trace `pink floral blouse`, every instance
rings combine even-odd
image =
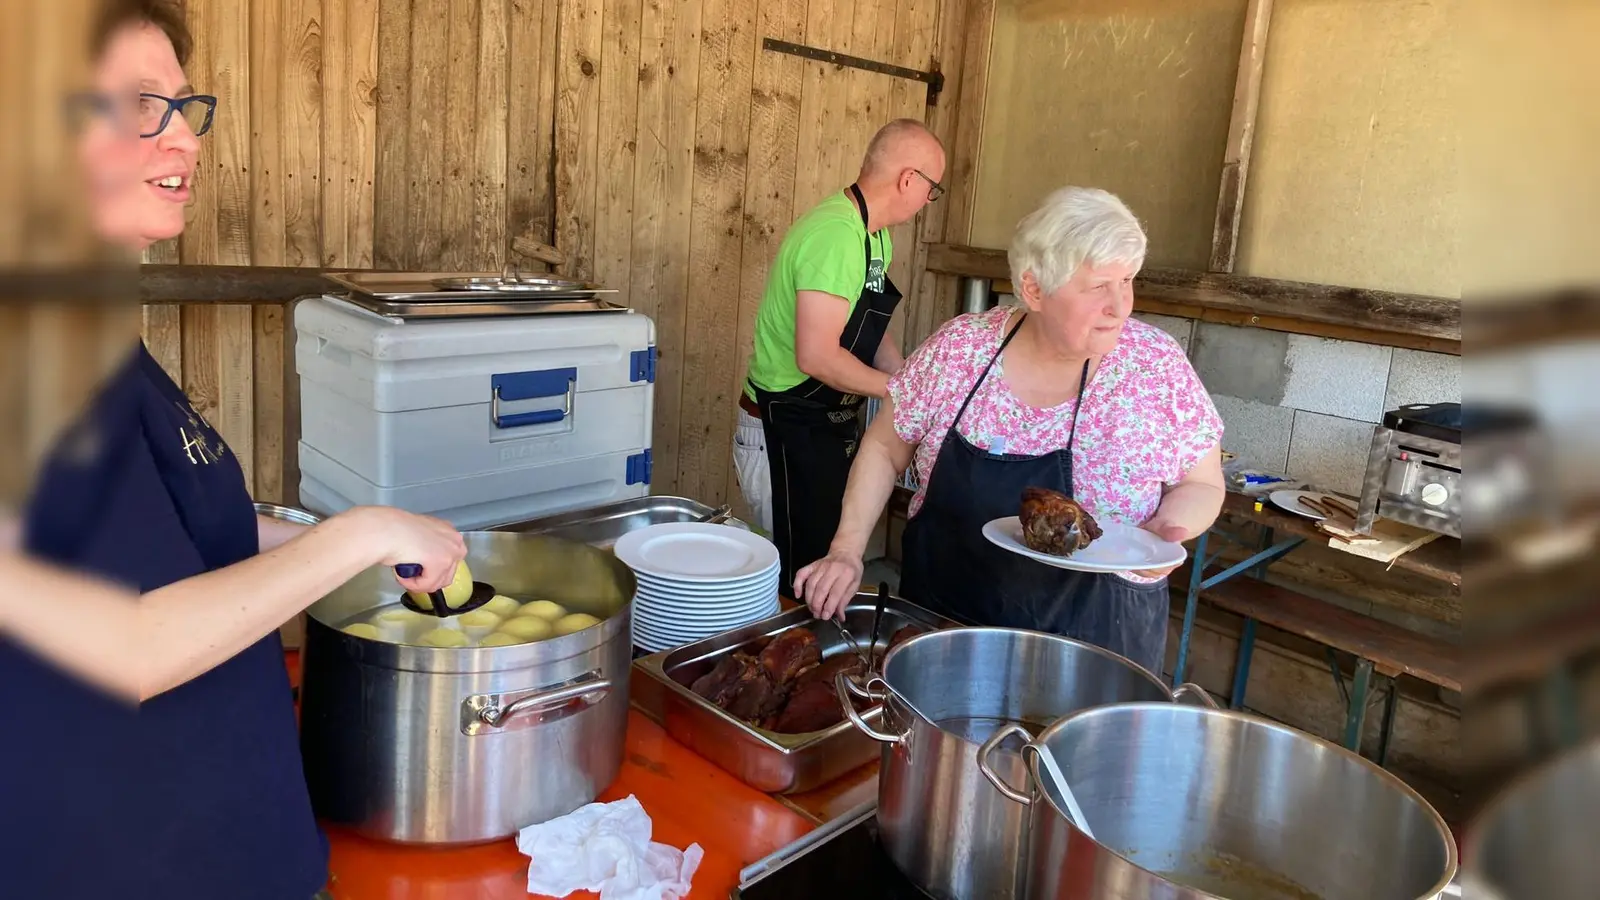
[[[1157,511],[1165,486],[1179,482],[1200,459],[1221,442],[1223,424],[1209,396],[1178,342],[1164,331],[1135,319],[1128,320],[1113,350],[1104,357],[1086,389],[1072,456],[1075,499],[1099,519],[1141,525]],[[919,485],[908,511],[917,514],[943,441],[965,397],[999,347],[1018,309],[1002,307],[951,319],[914,352],[888,386],[894,405],[894,428],[901,439],[916,446],[912,466]],[[1048,410],[1031,407],[1014,397],[1006,382],[1002,357],[978,389],[960,422],[960,433],[976,447],[1011,454],[1038,455],[1066,447],[1077,399]],[[1147,582],[1152,579],[1123,572],[1132,581]]]

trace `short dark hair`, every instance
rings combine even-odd
[[[193,46],[193,39],[186,23],[182,6],[174,0],[101,0],[94,24],[91,48],[93,57],[97,58],[104,53],[113,35],[125,25],[150,25],[162,31],[171,42],[180,66],[187,66]]]

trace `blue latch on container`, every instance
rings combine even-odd
[[[642,483],[647,485],[651,483],[652,469],[652,450],[648,448],[639,453],[628,457],[626,461],[626,484],[630,485]]]
[[[630,381],[634,382],[645,381],[654,384],[656,377],[657,349],[654,345],[644,350],[636,350],[631,353],[631,368]]]
[[[495,426],[504,429],[559,422],[571,415],[574,397],[577,372],[576,367],[492,375],[491,419]],[[563,407],[518,414],[500,415],[499,403],[556,396],[564,397]]]

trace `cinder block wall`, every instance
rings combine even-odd
[[[1202,322],[1185,318],[1140,314],[1135,317],[1172,333],[1184,347],[1225,422],[1224,448],[1239,455],[1251,467],[1303,479],[1318,488],[1358,497],[1374,424],[1379,424],[1385,412],[1410,403],[1460,402],[1461,360],[1455,356]]]

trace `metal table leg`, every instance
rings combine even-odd
[[[1229,707],[1236,710],[1244,707],[1245,696],[1258,623],[1252,618],[1247,618],[1242,629],[1236,664],[1235,678],[1229,698]]]
[[[1360,659],[1357,665],[1347,713],[1344,746],[1354,752],[1360,754],[1360,744],[1363,732],[1368,698],[1374,665],[1372,661],[1365,659]]]
[[[1204,577],[1205,570],[1215,558],[1207,559],[1206,550],[1211,532],[1207,531],[1198,537],[1194,554],[1177,659],[1174,669],[1174,687],[1185,680],[1187,665],[1199,595],[1203,591],[1254,568],[1258,576],[1272,563],[1303,543],[1306,538],[1294,537],[1265,548],[1242,561],[1208,577]],[[1273,532],[1269,528],[1264,532],[1263,544],[1269,543]]]
[[[1184,617],[1180,637],[1180,641],[1174,670],[1173,683],[1174,687],[1184,682],[1190,643],[1197,610],[1197,603],[1206,562],[1206,552],[1210,531],[1199,534],[1195,548],[1189,586],[1186,596]]]
[[[1386,766],[1387,759],[1394,728],[1397,703],[1398,682],[1396,677],[1389,677],[1387,687],[1380,737],[1376,761],[1380,767]]]

